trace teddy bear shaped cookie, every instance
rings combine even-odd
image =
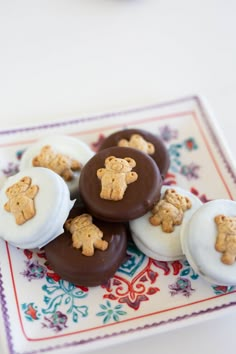
[[[153,207],[152,211],[152,215],[149,219],[150,223],[155,226],[161,225],[163,231],[168,233],[173,232],[175,225],[180,225],[182,222],[184,213],[186,210],[191,208],[191,202],[189,198],[181,195],[173,189],[167,189],[162,199]]]
[[[72,235],[73,247],[78,248],[76,249],[82,248],[82,254],[86,256],[93,256],[95,248],[99,249],[103,251],[107,249],[108,245],[108,241],[102,240],[103,233],[92,221],[92,215],[85,213],[74,218],[70,218],[65,222],[65,227]]]
[[[217,226],[218,232],[216,240],[215,247],[218,252],[222,252],[222,254],[221,261],[225,264],[230,265],[234,263],[236,259],[236,217],[228,217],[224,215],[220,214],[221,215],[217,215],[214,219]]]
[[[34,199],[38,192],[39,188],[37,185],[31,185],[32,181],[30,177],[26,176],[7,188],[6,193],[9,200],[4,204],[4,209],[9,212],[10,212],[14,215],[16,223],[19,225],[21,225],[32,218],[33,218],[36,212],[35,210]]]
[[[133,134],[132,136],[131,134],[130,140],[125,139],[121,139],[118,143],[118,146],[125,147],[131,147],[142,151],[150,155],[154,154],[155,150],[155,148],[153,144],[147,141],[139,134]]]
[[[128,184],[135,182],[138,178],[138,174],[131,169],[136,166],[135,160],[129,157],[122,158],[118,158],[114,156],[110,156],[105,159],[105,168],[101,168],[97,170],[97,176],[101,181],[101,188],[100,197],[104,199],[109,200],[118,201],[123,199],[125,191],[126,191]]]
[[[60,153],[56,153],[52,148],[50,145],[46,145],[44,146],[43,146],[39,154],[33,158],[32,162],[33,166],[38,167],[44,167],[48,168],[52,170],[61,176],[65,181],[69,181],[73,179],[74,174],[73,172],[81,169],[81,165],[77,160],[73,159],[66,155]]]

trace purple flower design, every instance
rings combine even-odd
[[[182,165],[180,171],[181,174],[185,176],[188,180],[194,179],[198,179],[199,177],[198,172],[200,168],[200,166],[195,164],[196,163],[191,163],[188,165]]]
[[[2,169],[2,173],[7,177],[9,177],[16,174],[17,172],[18,174],[19,168],[18,164],[12,163],[14,162],[9,162],[7,166],[7,167]]]
[[[47,268],[40,264],[38,261],[29,260],[25,262],[26,264],[26,268],[21,274],[25,277],[30,281],[33,279],[43,279],[47,272]]]
[[[168,125],[166,125],[164,126],[159,128],[160,133],[160,137],[161,137],[163,141],[168,142],[173,139],[176,139],[178,136],[178,131],[175,129],[170,128]]]
[[[50,328],[51,328],[56,332],[58,332],[62,330],[67,327],[66,322],[67,324],[68,319],[67,315],[64,314],[60,311],[56,311],[49,317],[44,316],[45,323],[42,323],[43,327]]]
[[[170,294],[173,296],[179,294],[181,294],[186,297],[189,297],[195,289],[193,289],[191,285],[191,281],[189,279],[181,277],[179,277],[175,283],[170,285],[169,284]]]

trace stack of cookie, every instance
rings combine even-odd
[[[89,286],[101,285],[108,281],[126,258],[127,240],[130,234],[136,246],[146,255],[160,261],[172,261],[186,257],[193,268],[207,280],[219,284],[236,284],[236,206],[234,201],[214,201],[203,205],[195,195],[179,187],[162,185],[170,163],[168,152],[161,139],[147,131],[136,129],[125,129],[112,134],[104,140],[96,154],[82,141],[68,136],[55,136],[44,138],[33,144],[23,154],[19,173],[9,178],[0,193],[0,225],[8,224],[8,228],[1,227],[0,236],[10,244],[22,248],[44,248],[47,260],[51,268],[62,278],[78,285]],[[208,255],[210,262],[206,261]]]
[[[70,213],[69,218],[65,224],[64,233],[43,247],[50,266],[63,278],[77,284],[88,286],[93,286],[102,284],[112,277],[118,268],[126,258],[127,242],[129,233],[128,222],[145,214],[159,201],[163,179],[162,175],[165,175],[169,166],[169,159],[167,151],[160,139],[146,132],[138,131],[134,135],[132,130],[131,132],[139,146],[120,146],[109,141],[113,136],[107,138],[103,143],[108,145],[101,146],[98,152],[86,162],[82,169],[79,177],[77,201],[75,206]],[[166,160],[158,155],[156,149],[161,146],[160,153],[166,155]],[[161,172],[156,161],[157,157],[162,163]],[[150,137],[147,141],[145,134]],[[123,131],[127,135],[127,130]]]

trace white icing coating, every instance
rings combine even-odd
[[[63,232],[63,226],[74,203],[75,202],[70,200],[70,195],[68,187],[62,178],[51,170],[41,167],[35,168],[31,167],[24,170],[9,178],[8,178],[0,192],[0,237],[8,242],[12,245],[21,248],[40,248],[55,238]],[[32,185],[38,185],[39,190],[34,200],[36,212],[35,216],[21,225],[16,224],[14,215],[4,209],[4,205],[8,200],[5,192],[7,188],[26,176],[32,177]]]
[[[143,253],[152,258],[159,260],[165,260],[163,261],[182,259],[184,256],[181,245],[180,240],[180,232],[182,225],[178,225],[174,227],[174,231],[170,233],[163,232],[161,226],[154,226],[149,222],[149,218],[152,214],[149,212],[141,217],[134,220],[130,221],[130,227],[131,233],[133,240],[136,245]],[[194,195],[190,192],[179,187],[173,186],[163,186],[161,190],[161,199],[167,189],[174,189],[178,193],[189,198],[192,203],[192,207],[184,212],[183,222],[189,220],[192,215],[203,203]]]
[[[200,274],[203,278],[211,283],[219,285],[236,285],[236,262],[232,265],[226,265],[221,262],[222,253],[215,250],[215,243],[217,235],[217,226],[213,218],[221,213],[229,217],[236,217],[236,201],[220,199],[218,200],[210,201],[202,206],[183,227],[181,233],[181,242],[184,252],[189,263],[196,272]]]
[[[54,135],[45,137],[39,140],[26,149],[22,156],[19,167],[21,171],[25,169],[25,168],[32,167],[32,162],[33,158],[39,154],[42,147],[46,145],[50,145],[55,152],[63,154],[68,156],[80,162],[83,167],[86,163],[94,154],[88,145],[76,138],[70,136],[58,135]],[[70,181],[66,181],[72,197],[78,190],[78,183],[80,175],[80,171],[74,171],[74,178]]]
[[[141,251],[147,256],[156,260],[163,261],[174,261],[178,259],[183,259],[184,257],[183,253],[182,255],[166,256],[164,256],[158,253],[159,252],[154,252],[149,248],[134,234],[132,236],[135,244],[140,251]]]

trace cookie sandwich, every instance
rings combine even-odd
[[[208,202],[196,211],[185,225],[181,231],[181,239],[182,247],[188,261],[192,268],[208,282],[219,285],[236,285],[236,201],[220,199]]]
[[[69,190],[63,179],[57,174],[49,169],[40,167],[36,168],[31,167],[23,170],[7,179],[0,192],[0,238],[6,241],[10,244],[17,247],[25,249],[41,248],[42,247],[63,232],[63,226],[74,203],[70,198]]]
[[[28,167],[44,167],[52,170],[63,178],[69,188],[71,196],[74,197],[77,191],[78,183],[81,171],[84,165],[94,154],[88,145],[76,138],[69,136],[53,135],[55,136],[48,136],[39,140],[27,148],[23,153],[20,164],[20,170],[23,170]]]
[[[171,261],[184,258],[184,252],[183,252],[180,240],[180,233],[183,223],[184,222],[190,219],[191,216],[203,203],[194,195],[190,192],[179,187],[173,186],[163,186],[161,190],[161,198],[153,207],[150,211],[141,217],[129,222],[132,238],[137,247],[146,255],[154,259],[162,261]]]
[[[77,285],[86,286],[96,286],[104,284],[113,276],[121,264],[126,260],[127,238],[127,230],[125,225],[121,223],[108,223],[95,218],[85,210],[73,208],[65,224],[63,233],[44,247],[46,259],[50,267],[63,279],[71,282]]]
[[[146,154],[136,149],[128,147],[112,147],[100,151],[90,159],[82,169],[79,182],[79,192],[84,203],[89,213],[99,219],[111,222],[126,222],[142,215],[152,208],[153,204],[159,200],[162,183],[162,179],[159,169],[153,159]]]
[[[137,149],[149,155],[156,163],[160,171],[163,180],[169,168],[170,163],[170,159],[168,151],[160,137],[157,136],[148,131],[140,129],[124,129],[115,132],[110,135],[106,137],[99,147],[99,151],[113,146],[129,147]]]

